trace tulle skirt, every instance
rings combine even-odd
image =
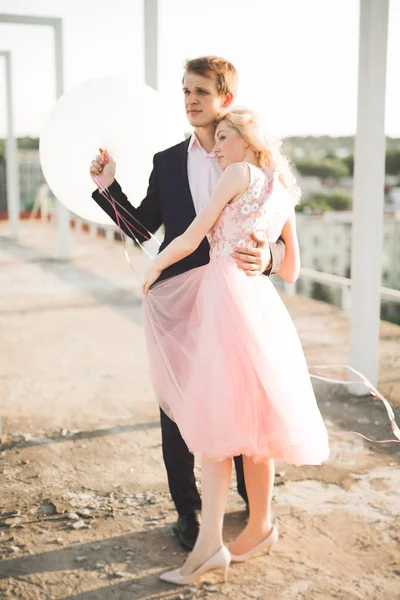
[[[327,433],[316,402],[301,344],[290,316],[270,280],[265,276],[250,277],[245,275],[230,256],[214,258],[210,263],[164,281],[153,287],[144,299],[143,314],[152,383],[161,408],[177,425],[191,453],[200,453],[217,460],[242,454],[251,456],[256,463],[274,457],[296,465],[319,464],[328,458],[329,450]]]

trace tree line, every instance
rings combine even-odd
[[[27,136],[17,138],[17,149],[39,149],[39,138]],[[4,156],[5,152],[5,139],[0,137],[0,156]]]
[[[336,181],[344,177],[354,176],[354,155],[352,154],[343,158],[330,154],[324,157],[304,158],[292,158],[293,163],[300,174],[306,176],[315,176],[324,181],[329,179]],[[385,165],[385,171],[387,175],[400,176],[400,149],[386,150]]]

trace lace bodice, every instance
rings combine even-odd
[[[252,232],[262,232],[266,237],[267,241],[275,242],[280,236],[283,226],[293,208],[293,202],[290,196],[283,187],[272,168],[262,169],[248,163],[250,179],[248,187],[245,193],[238,199],[226,206],[207,236],[210,246],[210,259],[230,255],[234,250],[236,246],[242,246],[250,248],[256,247],[257,243],[251,236]]]

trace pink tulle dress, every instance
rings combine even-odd
[[[328,458],[329,450],[327,433],[316,402],[301,344],[291,318],[269,278],[265,276],[250,277],[237,267],[231,255],[236,245],[252,247],[256,244],[251,237],[253,230],[266,232],[268,241],[276,241],[293,207],[293,202],[271,169],[261,169],[249,164],[250,175],[249,187],[240,198],[227,205],[209,233],[210,260],[208,264],[163,281],[153,287],[143,301],[143,316],[149,356],[151,380],[161,408],[178,426],[184,440],[192,453],[200,453],[217,460],[241,454],[251,456],[257,462],[274,457],[296,465],[319,464]]]

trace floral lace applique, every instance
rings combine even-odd
[[[253,232],[260,231],[267,232],[267,240],[274,241],[279,237],[283,224],[287,217],[287,206],[281,206],[277,203],[271,202],[274,185],[274,172],[272,168],[263,170],[252,165],[248,165],[250,175],[250,179],[248,187],[244,194],[237,200],[228,204],[207,236],[210,244],[210,258],[231,255],[236,246],[252,248],[256,247],[257,243],[251,236]]]

